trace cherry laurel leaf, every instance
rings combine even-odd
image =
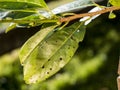
[[[120,0],[108,0],[110,1],[108,2],[114,6],[120,6]]]
[[[63,5],[59,6],[52,10],[53,13],[56,14],[67,12],[73,12],[78,10],[82,10],[81,9],[86,7],[93,6],[93,4],[92,0],[74,0],[74,1]]]
[[[33,9],[44,8],[48,8],[44,0],[0,0],[0,9],[6,10],[4,9],[9,10],[27,10],[30,9],[28,10]],[[13,8],[13,6],[14,6],[14,7]]]
[[[33,37],[29,39],[27,43],[23,46],[22,51],[24,52],[21,52],[23,58],[21,58],[21,62],[24,62],[23,67],[24,65],[24,78],[25,82],[29,84],[34,83],[41,82],[48,78],[54,74],[67,64],[74,54],[78,47],[79,42],[83,40],[85,32],[85,27],[83,23],[76,23],[68,27],[66,27],[61,30],[56,31],[52,33],[53,34],[49,36],[49,38],[44,39],[41,43],[37,44],[33,51],[31,53],[31,51],[27,51],[26,53],[24,53],[25,51],[25,47],[28,50],[34,45],[31,44],[36,43],[36,39],[38,42],[40,37],[41,39],[42,35],[41,34],[33,36]],[[30,52],[30,53],[27,54],[27,53],[28,52]],[[28,55],[26,57],[26,54]],[[37,36],[37,40],[36,38]]]
[[[20,57],[21,64],[24,64],[27,59],[35,49],[37,46],[38,48],[38,45],[43,41],[41,40],[45,40],[44,39],[49,33],[53,31],[56,26],[52,26],[45,28],[41,30],[31,37],[23,46],[20,51],[19,57]]]

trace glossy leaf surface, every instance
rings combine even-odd
[[[47,35],[52,31],[53,31],[56,26],[51,26],[46,28],[45,28],[41,30],[38,32],[27,41],[23,46],[20,51],[20,55],[19,55],[21,62],[21,64],[24,64],[25,62],[31,54],[34,50],[35,52],[35,50],[39,45],[42,41],[43,40],[44,40]]]
[[[35,14],[36,12],[27,12],[27,11],[4,11],[4,12],[0,12],[2,15],[0,16],[1,19],[5,19],[8,18],[8,17],[12,19],[19,19],[19,18],[23,18],[32,15],[32,14]],[[2,13],[3,13],[3,14]]]
[[[45,2],[43,1],[45,0],[0,0],[0,9],[7,10],[27,10],[41,8],[46,8],[47,6]]]
[[[41,6],[36,4],[29,3],[25,2],[18,2],[4,1],[0,1],[0,9],[3,10],[28,10],[33,9],[34,10],[40,8],[41,8]]]
[[[84,25],[79,23],[76,23],[72,25],[72,26],[64,28],[64,29],[56,31],[51,35],[50,34],[49,38],[45,38],[43,41],[36,44],[37,40],[38,42],[40,37],[41,39],[42,35],[43,34],[37,34],[35,35],[27,41],[27,42],[23,47],[20,53],[21,62],[23,63],[24,69],[24,78],[26,82],[27,83],[29,84],[43,81],[44,80],[54,74],[67,64],[70,59],[71,59],[78,47],[78,43],[83,40],[83,39],[85,32],[85,27]]]
[[[52,10],[53,13],[56,14],[67,12],[72,12],[70,11],[74,12],[73,11],[75,12],[77,10],[81,10],[81,9],[89,6],[93,6],[93,4],[92,0],[76,0],[74,1],[69,3],[58,7]]]
[[[120,0],[109,0],[110,4],[112,4],[114,6],[120,6]]]
[[[11,23],[6,29],[5,33],[6,31],[6,33],[10,31],[15,28],[16,28],[17,24],[15,23]]]
[[[48,8],[45,2],[43,1],[45,0],[0,0],[0,20],[1,18],[0,22],[6,22],[11,23],[11,22],[16,24],[17,25],[13,27],[31,27],[41,25],[41,24],[40,20],[43,19],[44,19],[44,18],[40,12],[47,12],[45,11],[49,9]],[[11,28],[11,27],[7,29],[9,30],[13,28]]]
[[[113,19],[117,17],[116,16],[113,12],[110,12],[109,17],[109,19]]]
[[[16,27],[31,27],[38,26],[42,24],[41,21],[42,20],[47,18],[44,17],[40,14],[34,12],[20,11],[8,11],[6,12],[0,12],[0,17],[1,21],[0,22],[7,22],[11,23],[12,22],[16,24]],[[16,21],[17,19],[17,23]]]

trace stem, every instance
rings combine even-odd
[[[75,14],[75,15],[62,18],[58,19],[45,19],[41,20],[39,19],[32,20],[28,20],[14,19],[4,19],[2,20],[1,18],[0,22],[8,22],[11,23],[9,22],[20,23],[33,23],[31,22],[40,23],[49,23],[53,22],[57,23],[57,22],[61,23],[65,22],[69,22],[73,20],[88,16],[95,16],[96,15],[105,13],[110,12],[116,10],[120,10],[120,7],[116,6],[111,6],[113,7],[106,7],[101,10],[93,12],[80,14]]]
[[[118,90],[120,90],[120,55],[119,57],[119,61],[118,70],[118,74],[119,76],[117,78]]]
[[[113,7],[106,7],[101,10],[93,12],[80,14],[76,14],[76,15],[63,18],[60,19],[61,24],[62,22],[66,22],[70,21],[81,18],[87,16],[92,16],[105,13],[116,10],[120,10],[120,7],[116,6],[111,6]]]

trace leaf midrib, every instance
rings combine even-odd
[[[26,55],[26,57],[22,58],[22,61],[21,59],[22,63],[22,64],[26,62],[26,60],[31,54],[38,46],[45,38],[45,36],[40,42],[36,44],[34,48],[29,51],[29,54]],[[56,26],[57,28],[57,25],[52,27],[51,32]],[[50,33],[49,31],[47,35]],[[24,48],[24,47],[23,46],[23,48]]]
[[[82,24],[81,22],[79,26],[78,24],[78,26],[74,31],[74,32],[70,34],[70,36],[61,44],[62,45],[58,47],[58,48],[48,59],[52,58],[52,56],[54,56],[63,46],[70,38],[76,31]],[[47,62],[47,61],[43,64],[44,66]]]

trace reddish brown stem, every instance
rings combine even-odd
[[[118,90],[120,90],[120,55],[119,57],[119,61],[118,70],[118,74],[119,76],[117,78]]]
[[[81,18],[87,16],[92,16],[105,13],[116,10],[120,10],[120,7],[116,6],[111,6],[113,7],[106,7],[101,10],[94,12],[86,13],[80,14],[76,14],[76,15],[63,18],[60,19],[61,24],[62,22],[66,22],[70,21]]]

